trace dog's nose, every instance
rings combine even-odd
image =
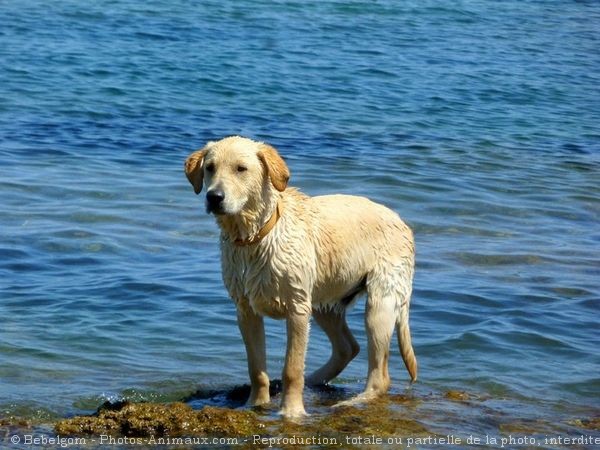
[[[214,189],[209,191],[208,191],[206,196],[208,207],[211,209],[219,208],[221,205],[225,197],[225,195],[223,191],[219,189]]]

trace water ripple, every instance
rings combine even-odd
[[[476,2],[444,7],[432,2],[203,2],[190,8],[187,1],[118,1],[105,4],[27,1],[4,2],[0,23],[0,286],[0,414],[49,415],[91,410],[108,398],[175,399],[204,385],[246,382],[245,356],[232,305],[221,283],[217,228],[182,175],[182,159],[207,140],[238,133],[272,142],[284,155],[292,171],[291,183],[312,195],[335,192],[368,196],[393,208],[416,230],[417,260],[411,322],[421,372],[416,394],[452,389],[471,390],[506,401],[476,423],[484,427],[528,404],[539,415],[549,415],[539,398],[565,406],[598,403],[598,343],[600,168],[598,27],[600,8],[593,2],[562,2],[557,9],[538,1]],[[363,351],[336,382],[358,392],[366,374],[367,356],[361,303],[347,315]],[[285,345],[283,324],[267,321],[270,373],[280,373]],[[324,334],[313,326],[306,367],[317,367],[330,351]],[[462,423],[455,406],[443,405],[448,430]],[[395,351],[390,360],[395,389],[405,371]]]

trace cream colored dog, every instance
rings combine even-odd
[[[413,381],[417,375],[417,363],[412,346],[409,325],[409,306],[414,268],[414,246],[412,231],[394,212],[365,198],[343,195],[309,197],[288,186],[289,168],[272,146],[235,136],[208,143],[204,148],[191,154],[185,162],[185,172],[197,195],[206,186],[206,205],[208,212],[213,213],[221,230],[222,269],[224,282],[237,307],[238,323],[246,347],[251,387],[249,406],[269,403],[269,380],[266,370],[266,356],[263,316],[287,320],[287,349],[282,377],[283,385],[281,412],[286,418],[304,415],[303,397],[305,357],[311,314],[327,335],[333,348],[329,361],[307,378],[308,384],[324,384],[335,378],[359,352],[359,346],[348,328],[345,317],[346,307],[360,294],[366,292],[368,296],[365,318],[368,340],[368,377],[363,398],[367,399],[387,391],[390,384],[388,365],[390,341],[395,325],[403,359]]]

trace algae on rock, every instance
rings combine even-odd
[[[257,433],[265,427],[254,412],[246,410],[236,410],[206,406],[198,411],[193,410],[190,406],[183,403],[162,404],[152,403],[129,403],[125,402],[115,406],[102,406],[94,416],[82,416],[60,421],[55,425],[55,433],[62,435],[99,435],[104,434],[136,437],[157,436],[184,436],[207,435],[232,436],[245,436]]]

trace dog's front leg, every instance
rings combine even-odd
[[[249,375],[251,382],[251,392],[247,404],[250,406],[257,406],[269,403],[270,399],[269,388],[269,379],[266,367],[266,357],[264,325],[263,318],[254,312],[250,306],[239,301],[237,305],[238,319],[238,323],[246,349]]]
[[[281,413],[284,417],[291,418],[298,417],[306,415],[303,402],[304,372],[306,350],[308,339],[310,315],[310,308],[306,311],[294,311],[292,307],[286,316],[287,334],[287,343],[286,358],[282,377],[283,385],[283,391]]]

